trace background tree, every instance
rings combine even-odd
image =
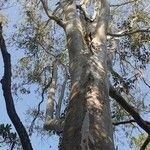
[[[85,2],[73,1],[63,1],[57,2],[40,0],[42,1],[25,1],[20,4],[24,15],[22,23],[16,26],[18,31],[12,37],[14,43],[19,49],[23,49],[25,53],[14,70],[14,78],[17,77],[17,82],[14,83],[13,87],[15,94],[21,93],[28,94],[31,92],[30,86],[34,84],[42,97],[37,109],[28,110],[28,114],[32,114],[33,120],[29,128],[30,136],[35,130],[42,131],[42,126],[37,124],[38,120],[44,121],[44,128],[49,131],[57,132],[63,139],[59,149],[66,149],[65,146],[69,149],[69,144],[76,149],[80,149],[80,144],[76,143],[81,143],[82,147],[89,147],[93,149],[92,144],[94,141],[92,136],[99,141],[94,148],[98,149],[101,144],[103,150],[104,143],[109,141],[107,138],[112,137],[112,133],[109,109],[108,90],[109,83],[109,94],[111,101],[111,115],[114,127],[114,138],[116,143],[118,143],[117,139],[118,135],[117,133],[123,130],[129,139],[131,144],[138,146],[137,141],[142,138],[147,141],[142,140],[143,145],[141,149],[145,148],[149,142],[145,145],[149,138],[144,139],[150,133],[149,125],[149,121],[144,119],[148,117],[149,107],[148,101],[150,85],[146,76],[148,72],[149,64],[149,9],[148,0],[141,1],[137,0],[129,1],[122,0],[118,2],[114,1],[110,1],[110,17],[108,17],[109,10],[106,1],[89,1]],[[45,118],[43,114],[45,108],[41,110],[41,104],[47,96],[48,102]],[[110,141],[107,149],[112,149],[113,145]],[[109,21],[109,27],[107,27],[107,21]],[[64,118],[66,118],[66,122],[64,125]],[[70,142],[65,143],[69,138]],[[108,83],[107,76],[110,78]],[[106,39],[106,31],[107,33],[107,42]],[[105,107],[101,108],[100,104]],[[98,133],[103,131],[104,134]],[[107,44],[107,51],[105,46]]]
[[[31,145],[29,137],[26,130],[19,117],[17,113],[15,108],[11,91],[11,75],[12,77],[11,68],[11,59],[10,55],[7,50],[5,43],[5,41],[3,37],[2,30],[2,20],[0,20],[0,47],[3,60],[4,64],[4,75],[2,79],[1,80],[2,87],[3,93],[3,97],[4,95],[6,105],[7,113],[15,128],[17,132],[20,139],[21,145],[22,143],[22,148],[25,150],[32,150],[32,145]],[[15,138],[15,134],[9,132],[10,128],[9,124],[8,126],[7,124],[5,128],[3,125],[1,127],[2,131],[1,135],[2,133],[4,140],[5,143],[5,138],[11,138],[11,136]],[[13,148],[14,146],[14,142],[13,145],[10,147]],[[7,130],[6,131],[6,132],[3,131]]]

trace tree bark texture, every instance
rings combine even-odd
[[[106,29],[107,25],[106,10],[104,9],[106,5],[106,1],[103,0],[102,7],[102,11],[98,14],[102,17],[98,17],[96,21],[97,23],[93,22],[93,28],[95,25],[95,32],[92,33],[92,37],[91,41],[92,43],[89,47],[84,34],[83,24],[80,19],[76,12],[76,6],[73,0],[68,1],[66,0],[66,4],[64,4],[64,11],[66,19],[65,30],[66,34],[69,53],[70,63],[70,71],[72,87],[69,100],[64,128],[62,141],[60,147],[61,150],[113,150],[114,148],[112,130],[112,126],[110,113],[109,98],[109,93],[107,75],[107,51],[105,43],[106,41]]]

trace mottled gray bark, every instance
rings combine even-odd
[[[72,87],[68,105],[65,123],[62,142],[60,146],[60,150],[113,150],[114,148],[113,142],[112,127],[110,112],[109,99],[109,94],[107,75],[107,51],[105,43],[106,41],[106,33],[108,21],[109,8],[107,2],[104,0],[101,1],[101,7],[96,19],[91,25],[91,26],[96,29],[91,31],[92,37],[90,42],[93,44],[91,44],[86,41],[83,31],[84,31],[82,22],[76,13],[76,6],[73,0],[66,0],[65,3],[62,3],[66,20],[65,29],[67,38],[67,42],[69,51],[70,65],[70,71]]]

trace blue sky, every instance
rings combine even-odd
[[[23,123],[26,124],[25,119],[25,113],[28,107],[36,107],[41,99],[39,98],[38,100],[38,96],[32,93],[33,94],[27,95],[21,95],[21,99],[17,100],[14,97],[14,101],[16,109],[16,110]],[[7,43],[8,42],[6,37],[10,35],[15,31],[13,27],[13,25],[20,22],[21,18],[21,17],[19,14],[19,9],[18,5],[12,6],[14,7],[11,7],[2,11],[0,11],[0,14],[2,14],[6,16],[8,21],[8,24],[5,24],[5,25],[3,29],[4,35],[8,35],[4,37]],[[47,139],[41,139],[41,137],[34,134],[33,135],[31,138],[32,143],[34,150],[57,150],[58,144],[58,137],[54,136],[52,136],[46,140]],[[0,115],[1,113],[0,119],[0,123],[11,123],[10,119],[9,118],[7,115],[4,98],[3,97],[1,85],[0,86]],[[12,63],[14,65],[16,64],[18,60],[22,55],[21,51],[17,51],[15,47],[7,47],[8,50],[11,55]],[[3,64],[2,57],[0,54],[0,79],[2,78],[3,74]],[[0,149],[2,150],[6,150],[6,148],[4,147]],[[43,106],[44,108],[46,104],[44,102]]]

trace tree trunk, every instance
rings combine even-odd
[[[61,150],[71,150],[69,149],[76,150],[84,149],[95,150],[112,150],[113,148],[111,120],[109,107],[109,103],[108,92],[106,70],[100,68],[101,64],[104,68],[105,63],[94,59],[94,56],[88,57],[83,57],[78,59],[78,66],[76,63],[76,70],[78,70],[77,74],[80,74],[80,79],[73,83],[71,92],[69,105],[68,107],[63,137]],[[72,75],[75,76],[76,72]]]
[[[69,51],[70,65],[70,71],[72,87],[68,105],[63,135],[62,141],[60,147],[61,150],[113,150],[114,148],[113,142],[112,127],[110,112],[108,89],[107,70],[107,52],[105,44],[106,40],[106,34],[104,28],[106,25],[104,16],[98,20],[101,23],[97,23],[97,29],[93,37],[92,42],[92,46],[88,47],[84,37],[82,25],[80,19],[76,14],[76,7],[73,0],[69,0],[71,1],[65,3],[64,12],[66,16],[66,24],[65,29],[67,38],[67,42]]]

